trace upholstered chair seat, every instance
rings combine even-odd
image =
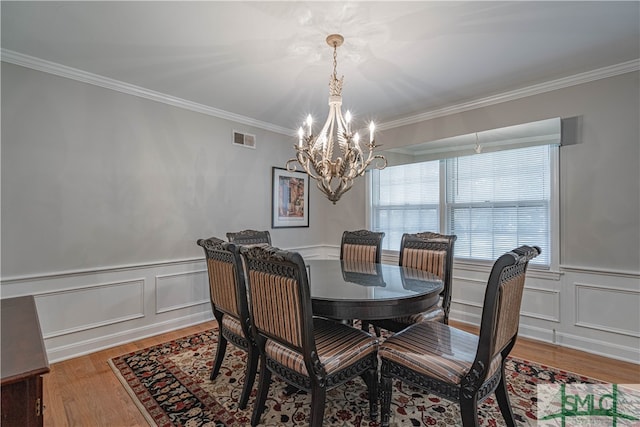
[[[388,338],[384,343],[379,353],[381,357],[393,362],[407,367],[421,375],[426,375],[447,383],[460,384],[461,379],[469,372],[475,359],[478,343],[478,336],[462,330],[452,328],[447,325],[437,322],[420,322]],[[493,376],[500,367],[501,357],[499,353],[492,361],[488,376]]]
[[[245,342],[247,339],[240,321],[236,318],[229,316],[224,316],[222,319],[222,328],[223,335],[229,334],[229,338],[234,339],[238,339],[234,337],[237,337]]]
[[[365,332],[346,325],[322,318],[313,318],[313,331],[319,360],[328,376],[349,366],[359,360],[360,357],[377,352],[377,343]],[[265,349],[267,356],[287,368],[306,376],[308,375],[304,360],[304,355],[285,346],[274,340],[266,340]]]

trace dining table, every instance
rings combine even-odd
[[[309,259],[305,261],[309,282],[313,314],[317,316],[343,320],[372,320],[389,319],[423,312],[438,303],[444,282],[437,276],[425,271],[392,264],[351,261],[332,259]]]

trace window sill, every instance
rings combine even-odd
[[[480,260],[462,260],[454,259],[454,270],[463,270],[484,273],[488,275],[491,271],[494,261]],[[556,270],[553,270],[545,266],[537,266],[533,264],[529,264],[526,276],[549,280],[559,281],[562,273]],[[382,263],[397,264],[399,260],[399,251],[382,250]]]

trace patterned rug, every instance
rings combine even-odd
[[[109,363],[151,426],[249,426],[258,381],[258,377],[246,410],[238,410],[238,403],[244,378],[245,353],[229,344],[219,376],[212,382],[209,378],[216,350],[217,328],[202,333],[189,336],[111,359]],[[507,372],[511,402],[518,425],[536,426],[536,384],[549,383],[593,383],[598,381],[571,373],[510,357],[507,362]],[[396,381],[394,385],[392,405],[392,426],[445,426],[460,425],[459,406]],[[380,426],[369,418],[365,383],[359,378],[328,392],[326,404],[324,425],[341,426]],[[272,375],[272,383],[261,425],[270,426],[308,425],[311,397],[306,393],[284,394],[285,383]],[[482,426],[505,425],[493,394],[481,404],[480,417]]]

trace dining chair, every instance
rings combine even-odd
[[[313,317],[309,282],[304,261],[299,253],[284,251],[269,246],[239,246],[239,250],[245,265],[250,298],[250,307],[254,336],[260,352],[260,376],[257,396],[251,420],[251,426],[257,425],[265,409],[265,404],[273,373],[295,388],[310,392],[311,396],[310,426],[322,426],[327,391],[361,375],[367,386],[371,420],[376,420],[378,408],[377,379],[377,355],[378,339],[358,329],[320,317]]]
[[[340,259],[344,262],[352,262],[381,263],[381,249],[382,241],[385,235],[385,232],[375,232],[368,230],[362,229],[354,231],[344,231],[342,237],[341,242]],[[368,332],[369,330],[369,322],[365,321],[361,321],[361,329]],[[375,327],[376,334],[380,337],[380,332],[379,328]]]
[[[226,233],[227,238],[230,242],[243,245],[258,244],[265,243],[271,246],[271,240],[269,230],[259,231],[248,229],[237,232],[230,232]]]
[[[485,292],[479,336],[439,322],[423,322],[417,323],[391,336],[380,345],[379,353],[381,360],[381,392],[382,426],[388,427],[391,415],[392,379],[398,379],[411,385],[459,403],[463,427],[478,426],[477,404],[495,391],[500,410],[508,426],[515,426],[504,374],[506,360],[515,343],[518,334],[519,318],[526,272],[529,261],[541,253],[538,247],[521,246],[499,257],[492,267]]]
[[[219,333],[218,342],[214,365],[209,378],[213,381],[219,373],[225,354],[228,341],[247,353],[247,362],[245,370],[245,379],[239,403],[240,409],[245,409],[255,380],[259,355],[251,330],[247,294],[244,274],[240,260],[234,255],[233,246],[229,243],[215,237],[200,239],[196,243],[203,248],[206,256],[209,284],[210,298],[214,315],[219,327]]]
[[[399,265],[431,273],[441,278],[444,286],[438,304],[424,312],[392,319],[387,319],[373,322],[374,327],[386,329],[393,332],[397,332],[415,323],[426,321],[437,321],[448,324],[452,293],[452,273],[454,245],[457,235],[447,235],[431,232],[412,234],[406,233],[402,235],[399,257]]]
[[[340,260],[361,261],[375,263],[380,263],[381,259],[381,248],[382,240],[385,236],[385,232],[375,232],[367,230],[358,230],[354,231],[344,231],[342,237],[341,241]]]

